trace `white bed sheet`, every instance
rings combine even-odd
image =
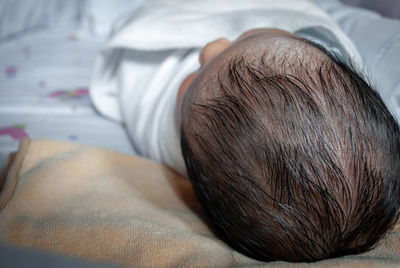
[[[51,30],[47,29],[23,35],[8,41],[0,43],[0,168],[10,152],[17,150],[20,141],[24,136],[32,139],[45,138],[77,142],[92,145],[98,145],[125,153],[134,154],[131,144],[123,126],[106,119],[97,114],[91,104],[88,94],[88,87],[95,57],[105,40],[105,37],[98,37],[85,34],[81,34],[76,30]]]

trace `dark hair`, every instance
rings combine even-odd
[[[398,125],[377,92],[352,68],[334,56],[324,51],[330,57],[320,62],[316,71],[310,71],[305,62],[296,67],[296,74],[286,74],[272,69],[263,56],[260,64],[252,64],[241,58],[233,59],[228,68],[229,83],[224,83],[220,78],[218,86],[223,95],[207,100],[207,104],[191,103],[190,116],[191,124],[198,127],[187,129],[184,123],[181,130],[181,143],[188,174],[198,198],[201,202],[217,235],[238,251],[260,260],[312,261],[368,251],[398,219],[400,202],[400,133]]]

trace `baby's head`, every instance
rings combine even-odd
[[[265,260],[312,261],[349,254],[359,253],[370,249],[395,222],[399,216],[400,196],[400,133],[398,125],[376,92],[350,67],[331,56],[323,49],[294,35],[278,30],[259,29],[245,33],[233,43],[221,39],[207,45],[200,56],[201,69],[186,79],[181,88],[178,102],[182,149],[188,173],[194,189],[218,235],[236,249],[257,259]]]

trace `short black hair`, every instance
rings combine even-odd
[[[400,136],[399,125],[387,108],[379,95],[359,73],[336,56],[319,47],[328,57],[311,73],[305,64],[299,64],[295,75],[278,72],[263,57],[259,64],[250,63],[242,58],[232,59],[227,69],[229,82],[225,83],[220,80],[217,86],[223,95],[207,100],[207,104],[191,103],[190,118],[200,131],[187,130],[184,123],[181,130],[181,146],[188,174],[198,198],[202,204],[217,235],[238,251],[259,260],[313,261],[368,251],[399,218],[400,196]]]

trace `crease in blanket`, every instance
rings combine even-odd
[[[30,141],[26,138],[22,139],[17,153],[10,154],[9,158],[0,176],[0,212],[8,203],[12,197],[14,193],[16,187],[18,183],[19,176],[19,171],[22,166]]]

